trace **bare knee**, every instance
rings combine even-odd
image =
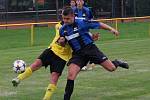
[[[33,62],[30,66],[33,72],[34,71],[35,71],[41,68],[42,64],[42,61],[40,59],[36,59],[34,62],[34,64]]]
[[[68,72],[68,79],[72,80],[76,80],[75,79],[78,74],[80,70],[80,67],[78,65],[74,64],[70,64]]]
[[[69,72],[68,75],[68,79],[73,80],[75,80],[76,76],[76,74],[71,72]]]
[[[53,73],[52,71],[50,80],[51,84],[55,84],[56,85],[60,76],[60,73],[54,72]]]

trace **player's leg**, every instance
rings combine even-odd
[[[52,96],[52,95],[55,91],[57,87],[57,83],[60,76],[61,76],[61,72],[62,73],[66,63],[67,62],[56,55],[51,51],[49,52],[51,53],[50,56],[51,59],[47,60],[51,62],[49,62],[51,74],[50,75],[50,84],[48,84],[48,86],[46,90],[46,92],[44,96],[43,100],[50,100]]]
[[[25,79],[31,76],[33,74],[31,73],[41,68],[42,64],[42,61],[40,59],[36,59],[35,62],[28,67],[26,68],[25,72],[24,72],[20,74],[15,78],[12,80],[13,86],[19,86],[17,85],[21,82],[20,81]]]
[[[96,45],[92,45],[91,48],[93,49],[90,49],[89,53],[90,51],[89,56],[92,58],[90,58],[92,61],[93,62],[96,64],[100,64],[101,65],[107,70],[112,72],[112,71],[116,70],[117,67],[121,67],[126,69],[130,68],[129,67],[128,63],[123,61],[119,60],[110,61],[104,53],[98,49]]]
[[[106,60],[99,65],[101,65],[107,70],[112,72],[113,71],[117,69],[117,67],[121,67],[126,69],[130,68],[129,67],[128,63],[120,60],[109,61],[111,60],[108,59]]]
[[[73,92],[74,86],[74,81],[76,77],[80,71],[80,67],[78,65],[71,63],[69,66],[68,72],[67,83],[65,89],[64,100],[70,100],[71,96]]]
[[[107,70],[111,72],[116,70],[117,66],[116,68],[115,66],[109,59],[107,60],[106,60],[99,64],[102,66]]]
[[[41,68],[42,64],[42,61],[40,59],[36,59],[35,62],[28,67],[27,68],[24,73],[20,74],[19,74],[17,78],[20,80],[23,80],[27,78],[33,74],[31,73]]]
[[[50,76],[50,83],[47,88],[46,91],[45,95],[43,99],[44,100],[50,100],[51,97],[54,92],[57,88],[57,84],[60,74],[61,73],[53,72],[52,72]]]
[[[32,75],[32,71],[33,72],[41,68],[42,65],[45,64],[45,60],[49,52],[49,49],[45,49],[42,53],[34,62],[35,63],[33,63],[28,67],[26,69],[24,73],[18,75],[18,77],[14,78],[12,81],[13,86],[16,86],[14,87],[18,86],[19,82],[20,84],[20,81],[25,79]]]

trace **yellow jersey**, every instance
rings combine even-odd
[[[68,45],[70,44],[66,44],[65,47],[60,46],[57,42],[57,40],[58,40],[60,36],[59,34],[59,30],[62,26],[60,21],[59,23],[55,25],[55,29],[56,33],[54,38],[52,42],[49,47],[49,49],[50,47],[52,51],[58,56],[62,59],[66,61],[67,61],[71,58],[72,54],[72,50],[70,46]]]

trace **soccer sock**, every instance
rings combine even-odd
[[[57,88],[55,84],[49,84],[48,86],[44,97],[43,100],[50,100],[52,95],[56,89]]]
[[[27,78],[32,75],[32,71],[30,67],[27,67],[25,71],[26,72],[24,72],[20,74],[19,74],[17,78],[20,80],[25,80],[23,79]]]
[[[111,62],[115,65],[116,69],[119,65],[118,61],[115,60]]]
[[[64,99],[65,100],[70,100],[70,98],[73,92],[74,86],[74,80],[69,80],[68,78],[65,90]]]

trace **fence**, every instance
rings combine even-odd
[[[29,21],[40,22],[41,20],[43,21],[58,20],[59,18],[59,9],[63,9],[61,8],[65,5],[65,1],[68,1],[69,4],[69,0],[28,0],[0,0],[0,22],[7,23],[8,23],[11,21],[20,21],[25,20],[29,22]],[[92,9],[94,17],[97,18],[109,18],[122,17],[122,18],[126,17],[130,17],[135,16],[133,17],[142,16],[150,16],[150,0],[83,0],[87,2],[87,5]],[[38,1],[42,1],[42,4],[39,4]]]
[[[31,32],[31,40],[30,38],[31,42],[32,43],[30,43],[32,47],[34,43],[34,34],[35,34],[34,30],[34,26],[37,25],[43,25],[48,24],[48,26],[54,24],[59,23],[57,22],[41,22],[39,23],[29,23],[15,24],[4,24],[0,25],[0,27],[5,27],[20,26],[30,26]],[[123,22],[127,21],[126,22],[133,20],[132,21],[140,20],[143,21],[143,20],[146,21],[150,21],[150,16],[146,16],[144,17],[135,17],[123,18],[119,18],[105,19],[100,19],[95,21],[108,22],[115,23],[115,27],[118,31],[118,23]],[[148,28],[149,26],[148,33],[150,37],[150,22],[149,24]]]

